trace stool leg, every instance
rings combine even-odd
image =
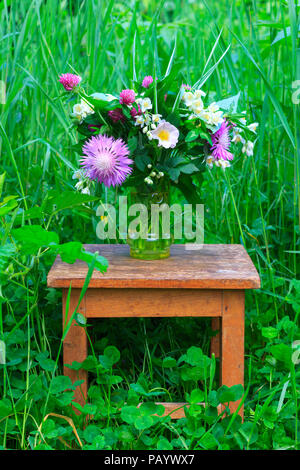
[[[69,376],[72,382],[72,383],[77,380],[85,380],[80,386],[76,387],[74,394],[74,401],[78,403],[82,406],[85,404],[87,395],[87,371],[83,370],[75,371],[65,366],[65,364],[70,364],[74,361],[82,362],[86,359],[88,350],[87,337],[84,328],[79,326],[77,326],[74,320],[68,332],[63,344],[63,353],[64,375]],[[78,303],[81,290],[79,289],[72,289],[71,294],[68,314],[68,318],[66,319],[67,312],[66,311],[66,303],[68,291],[67,289],[63,289],[63,329],[72,315]],[[85,300],[83,299],[77,312],[85,315]]]
[[[213,331],[219,331],[219,333],[211,338],[210,351],[212,356],[213,353],[217,359],[218,358],[219,358],[221,354],[221,332],[220,334],[221,328],[221,318],[217,317],[213,317],[211,323],[211,327]]]
[[[221,359],[221,384],[230,387],[234,385],[241,384],[244,386],[244,296],[245,298],[244,290],[225,290],[223,294],[222,338],[221,345],[222,350]],[[238,408],[239,401],[230,403],[230,409],[232,413]],[[242,407],[239,412],[243,419],[243,407]]]

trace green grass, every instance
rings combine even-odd
[[[73,429],[64,418],[48,417],[41,428],[42,420],[51,412],[71,417],[84,448],[237,449],[299,449],[299,365],[292,363],[292,342],[300,339],[299,229],[300,225],[299,105],[292,103],[293,82],[300,78],[298,41],[299,11],[294,1],[264,0],[161,2],[150,0],[125,2],[30,0],[19,2],[0,0],[0,79],[6,83],[6,103],[0,105],[0,137],[1,173],[6,173],[1,197],[17,196],[0,207],[1,234],[0,249],[0,332],[6,343],[8,363],[0,368],[0,447],[13,449],[81,447]],[[90,402],[98,414],[85,431],[82,419],[75,416],[69,406],[70,398],[63,390],[67,385],[62,378],[60,293],[46,287],[46,276],[55,255],[46,248],[28,256],[15,242],[11,230],[29,224],[39,224],[50,232],[56,232],[62,242],[96,243],[94,205],[78,206],[55,212],[51,207],[29,219],[27,209],[46,206],[50,190],[69,191],[74,190],[73,169],[79,166],[71,146],[76,143],[76,135],[69,125],[69,112],[73,103],[63,106],[57,74],[73,70],[81,75],[91,91],[111,92],[129,86],[134,78],[166,70],[176,39],[175,66],[178,71],[178,83],[194,83],[215,64],[230,45],[229,51],[206,81],[204,90],[217,99],[241,92],[241,110],[245,109],[252,120],[260,123],[254,157],[240,155],[226,173],[214,170],[206,172],[202,185],[198,184],[200,199],[205,205],[205,243],[243,243],[260,273],[263,289],[246,295],[246,387],[244,424],[235,416],[220,421],[216,416],[216,402],[222,399],[214,377],[214,361],[210,362],[208,371],[202,371],[200,379],[185,380],[182,368],[190,375],[191,363],[177,361],[192,346],[200,347],[208,355],[210,330],[208,323],[191,320],[138,320],[98,321],[89,329],[91,340],[91,375]],[[189,394],[199,386],[210,406],[207,412],[191,411],[186,420],[175,422],[160,419],[149,425],[154,410],[145,410],[143,415],[135,416],[130,406],[141,400],[150,400],[157,392],[162,400],[192,399]],[[114,367],[98,359],[108,345],[117,347],[122,355]],[[171,369],[162,365],[165,357],[174,357]],[[207,60],[221,30],[221,37],[208,64]],[[108,190],[107,199],[114,200],[115,194]],[[205,361],[198,350],[197,362]]]

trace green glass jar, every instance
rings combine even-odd
[[[131,190],[129,199],[130,204],[128,214],[128,231],[127,242],[130,247],[130,256],[134,258],[146,260],[154,260],[167,258],[170,254],[170,248],[173,242],[173,238],[170,228],[170,213],[169,209],[170,203],[170,186],[166,178],[162,178],[159,184],[143,186],[139,188],[135,188]]]

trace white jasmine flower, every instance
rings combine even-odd
[[[217,167],[220,167],[224,169],[231,166],[228,160],[219,159],[221,160],[217,160],[214,162]]]
[[[153,138],[158,140],[158,146],[161,146],[165,148],[174,148],[176,145],[178,141],[179,136],[179,132],[177,128],[168,122],[164,121],[158,125],[156,129],[152,131],[152,136]]]
[[[83,174],[82,170],[79,169],[75,171],[72,177],[72,179],[82,179],[83,175]]]
[[[237,127],[233,127],[233,131],[232,129],[233,135],[232,142],[236,144],[238,144],[240,141],[244,146],[245,142],[245,139],[242,137],[241,132],[243,132],[241,128]]]
[[[86,187],[82,189],[81,192],[83,194],[88,194],[89,196],[90,192],[90,191],[88,187]]]
[[[187,107],[190,107],[194,100],[194,94],[190,91],[186,91],[185,93],[184,91],[182,98],[184,102]]]
[[[71,113],[71,116],[78,120],[80,122],[81,122],[88,116],[86,115],[93,114],[94,112],[94,110],[83,100],[81,100],[81,102],[73,106],[73,113]]]
[[[149,114],[147,114],[149,113],[145,114],[144,119],[145,117],[145,125],[148,126],[149,126],[150,122],[151,122],[151,118]]]
[[[195,99],[192,103],[190,107],[196,115],[200,114],[204,107],[204,106],[203,102],[201,98],[202,97]]]
[[[213,156],[208,156],[206,159],[206,164],[207,164],[209,168],[213,168],[213,163],[214,165],[215,160]]]
[[[148,131],[147,134],[146,134],[149,140],[152,140],[153,138],[151,131]],[[153,166],[151,165],[149,166],[148,164],[148,168],[151,168]]]
[[[152,104],[150,98],[146,98],[142,99],[143,98],[138,98],[136,101],[137,104],[139,105],[142,112],[143,113],[145,113],[145,111],[153,109],[152,108]]]
[[[256,133],[256,130],[259,125],[258,123],[254,122],[255,123],[250,123],[252,124],[248,125],[248,129],[253,132]]]
[[[160,123],[162,115],[158,114],[152,114],[152,122],[154,123],[158,123],[156,124]]]
[[[219,111],[219,106],[214,102],[212,103],[208,106],[208,108],[209,112],[214,113],[218,111]]]
[[[197,89],[196,91],[195,89],[194,96],[196,99],[201,98],[207,95],[206,94],[206,93],[200,89]]]
[[[250,141],[247,141],[247,143],[245,143],[242,149],[242,151],[244,154],[245,152],[247,156],[253,156],[254,143]]]
[[[84,185],[83,181],[79,180],[81,181],[77,182],[75,186],[76,190],[81,191],[83,189],[83,185]]]
[[[138,115],[136,116],[135,117],[135,125],[140,125],[142,128],[145,124],[145,120],[143,116],[142,115]]]

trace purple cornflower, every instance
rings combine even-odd
[[[142,87],[147,88],[149,87],[152,82],[153,84],[153,77],[151,76],[145,76],[142,82]]]
[[[211,135],[213,144],[211,148],[212,154],[215,160],[233,160],[233,154],[227,150],[230,148],[231,141],[229,131],[231,127],[225,119],[221,125],[220,129]]]
[[[92,180],[95,180],[103,184],[108,187],[122,184],[127,177],[133,171],[130,166],[133,162],[128,156],[130,152],[128,147],[122,139],[117,139],[104,135],[96,135],[98,136],[93,136],[84,144],[83,149],[84,156],[80,161],[80,163],[84,168],[86,176]]]
[[[125,89],[120,93],[120,97],[119,101],[121,104],[130,105],[135,101],[135,94],[134,90],[130,89]]]
[[[72,91],[81,81],[82,80],[80,76],[69,73],[64,74],[60,75],[59,80],[59,81],[67,91]]]

